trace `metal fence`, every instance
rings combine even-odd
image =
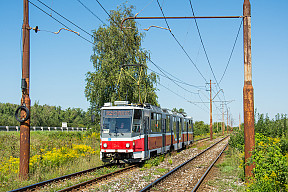
[[[72,127],[30,127],[30,130],[33,131],[86,131],[91,128]],[[20,126],[0,126],[0,131],[20,131]]]

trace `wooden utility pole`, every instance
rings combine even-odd
[[[252,84],[252,77],[251,54],[251,6],[249,0],[244,0],[243,9],[243,37],[244,43],[243,41],[244,53],[244,86],[243,90],[244,124],[244,129],[245,151],[245,163],[247,162],[248,158],[250,158],[252,154],[251,152],[254,148],[255,144],[254,125],[254,92]],[[252,171],[255,166],[252,163],[251,165],[245,164],[245,174],[246,180],[253,175]]]
[[[213,135],[212,122],[212,92],[211,79],[210,81],[210,138],[211,142],[213,139]]]
[[[21,84],[22,91],[21,106],[26,106],[24,107],[28,108],[28,112],[22,109],[21,110],[21,119],[24,119],[30,110],[29,86],[29,82],[30,62],[30,38],[29,15],[29,4],[28,0],[23,0],[23,4],[24,10],[23,14],[22,39],[23,49],[22,47],[23,52],[22,61],[22,86]],[[23,180],[28,178],[29,168],[30,146],[30,120],[28,119],[25,121],[20,123],[20,156],[19,175],[20,179],[24,179]]]

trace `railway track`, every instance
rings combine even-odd
[[[58,191],[59,192],[63,192],[72,191],[81,190],[82,188],[86,188],[87,186],[92,185],[97,182],[108,179],[109,177],[118,175],[135,168],[139,166],[136,164],[135,164],[119,170],[96,178],[83,182],[69,187]]]
[[[151,191],[196,191],[210,170],[217,160],[221,155],[229,143],[226,142],[227,136],[221,140],[206,149],[197,155],[175,168],[161,177],[145,187],[140,192]],[[210,150],[216,148],[216,150],[212,151]],[[210,162],[203,160],[204,159],[208,160]],[[211,163],[210,159],[213,162]],[[212,159],[216,159],[214,160],[214,161]]]
[[[106,164],[108,165],[104,165],[97,167],[82,171],[59,177],[48,180],[31,185],[17,189],[10,191],[11,192],[17,192],[30,191],[39,189],[44,186],[56,182],[62,181],[68,179],[70,179],[76,177],[93,172],[104,168],[108,168],[116,165],[112,164]]]
[[[62,181],[67,180],[78,177],[82,175],[88,174],[92,172],[94,172],[98,170],[115,166],[115,164],[109,164],[105,165],[86,170],[71,174],[52,179],[31,185],[21,188],[13,190],[10,192],[27,191],[33,191],[37,190],[41,191],[41,189],[45,186],[50,185],[53,183],[61,182]],[[112,176],[115,176],[124,172],[135,168],[139,166],[136,165],[132,165],[132,166],[127,167],[108,174],[95,178],[92,179],[78,184],[59,191],[71,191],[78,190],[86,186],[92,185],[98,182],[105,180]],[[199,142],[205,141],[205,140],[209,139],[208,136],[207,138],[199,139],[200,140],[195,140],[194,143]]]

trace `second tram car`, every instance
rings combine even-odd
[[[101,144],[100,159],[104,162],[121,162],[128,163],[139,162],[148,159],[152,156],[169,152],[169,151],[182,149],[193,142],[193,119],[190,117],[186,117],[182,114],[174,113],[169,110],[160,108],[149,104],[130,104],[126,101],[115,101],[113,106],[112,103],[105,103],[104,107],[101,108],[101,137],[100,146]]]

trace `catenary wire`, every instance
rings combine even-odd
[[[163,76],[164,75],[169,79],[175,84],[186,91],[192,93],[193,94],[197,94],[197,93],[190,91],[176,83],[173,79],[169,77],[156,65],[153,61],[149,59],[152,64],[161,72],[162,72]]]
[[[178,84],[172,79],[165,74],[158,66],[159,65],[157,65],[149,58],[148,58],[151,63],[156,66],[159,70],[160,71],[168,78],[178,86],[187,91],[194,94],[198,94],[194,92],[192,92],[184,88]],[[97,2],[106,13],[110,18],[112,22],[113,22],[120,28],[119,24],[116,22],[114,20],[111,16],[107,11],[98,0],[96,0]],[[122,32],[126,35],[125,31]]]
[[[218,85],[218,82],[216,78],[215,74],[211,65],[207,52],[205,48],[203,40],[199,29],[198,24],[196,20],[197,19],[194,19],[195,23],[198,33],[203,49],[208,63],[211,71],[216,82]],[[195,17],[195,16],[191,0],[189,0],[190,2],[190,4],[193,16]],[[220,86],[219,87],[220,89]]]
[[[207,82],[206,78],[204,76],[198,68],[197,66],[191,58],[187,52],[184,48],[180,43],[176,37],[171,30],[169,30],[170,34],[171,34],[174,39],[178,44],[184,52],[190,61],[194,66],[198,72],[204,80],[206,82]],[[165,20],[166,24],[168,28],[169,29],[171,29],[168,23],[163,11],[161,6],[158,0],[157,1],[158,5]]]
[[[36,5],[29,0],[28,1],[28,2],[40,10],[44,13],[49,16],[62,25],[68,29],[73,30],[71,29],[66,25],[51,15]],[[86,41],[92,44],[94,43],[84,37],[80,35],[77,35]]]
[[[119,24],[115,22],[113,18],[111,16],[102,5],[98,0],[96,0],[97,2],[106,13],[110,18],[111,20],[112,21],[120,28]],[[205,109],[203,109],[203,108],[199,106],[194,103],[193,103],[185,98],[176,93],[169,89],[170,88],[165,87],[165,88],[169,90],[175,94],[186,100],[186,101],[191,103],[205,111]],[[149,57],[150,62],[153,62],[155,64],[150,58]],[[158,84],[163,86],[164,87],[159,81]],[[207,82],[205,78],[204,77],[203,75],[203,79],[204,78],[206,82]],[[125,31],[122,32],[126,35]],[[194,64],[197,69],[198,69],[196,65]],[[190,58],[188,54],[186,55]],[[200,71],[199,71],[201,75],[202,75]],[[191,60],[193,63],[192,59]]]
[[[232,50],[229,57],[226,67],[222,76],[219,82],[219,85],[223,79],[224,76],[226,72],[232,56],[233,54],[236,43],[237,42],[241,27],[242,27],[243,20],[241,20],[240,26],[238,30],[238,32],[236,38],[234,42],[234,44],[232,48]]]
[[[39,0],[37,0],[37,1],[52,11],[67,21],[79,29],[92,37],[93,37],[92,34],[91,34],[85,30],[74,23],[68,19],[57,12],[53,9],[51,8],[47,5],[41,1]]]
[[[179,97],[196,106],[206,112],[208,112],[208,111],[204,109],[195,103],[194,103],[190,101],[184,97],[173,91],[159,82],[158,83],[159,85],[163,87],[169,91],[173,93]]]
[[[203,86],[198,86],[190,84],[187,83],[176,77],[170,73],[166,71],[162,68],[159,66],[158,66],[160,69],[174,78],[178,80],[177,82],[187,85],[193,87],[200,89],[202,89],[199,87],[205,87]],[[154,64],[156,65],[155,62]]]
[[[180,81],[176,79],[174,79],[174,81],[182,84],[185,85],[193,87],[198,87],[196,88],[202,89],[200,87],[202,86],[197,86],[189,84],[180,80]],[[163,77],[169,79],[168,77],[160,73],[156,72],[156,71],[151,69],[147,67],[147,69],[153,72],[158,75]]]
[[[82,2],[80,0],[76,0],[87,10],[95,17],[105,26],[106,26],[105,22],[103,21],[93,12]]]
[[[197,22],[197,21],[198,20],[194,19],[197,29],[199,37],[201,41],[202,46],[204,50],[206,58],[208,62],[210,69],[212,72],[214,78],[219,89],[221,89],[221,88],[217,80],[211,65],[204,45],[201,35]],[[194,10],[192,5],[192,1],[190,0],[189,0],[191,9],[193,16],[195,16]],[[225,96],[224,91],[222,93],[224,98],[224,102],[226,100]],[[222,100],[218,94],[217,97],[221,100],[222,102]],[[217,90],[217,87],[216,88]],[[226,107],[227,109],[227,106]]]
[[[197,67],[195,63],[192,60],[186,51],[177,39],[175,35],[173,34],[171,30],[169,30],[169,31],[178,44],[182,49],[188,57],[192,62],[200,74],[201,74],[202,78],[204,78],[204,79],[207,84],[207,81],[200,71]],[[165,20],[166,24],[169,29],[171,29],[166,18],[165,19],[165,15],[159,2],[159,0],[157,0],[158,5]],[[215,79],[217,82],[217,80],[213,71],[212,67],[211,67],[209,59],[208,58],[209,64],[210,66]],[[217,95],[220,100],[222,99],[218,96],[220,95]],[[219,87],[219,89],[221,89],[219,85],[218,85]],[[207,59],[208,57],[206,53]],[[203,43],[202,45],[204,45]],[[218,82],[216,83],[218,84]]]

